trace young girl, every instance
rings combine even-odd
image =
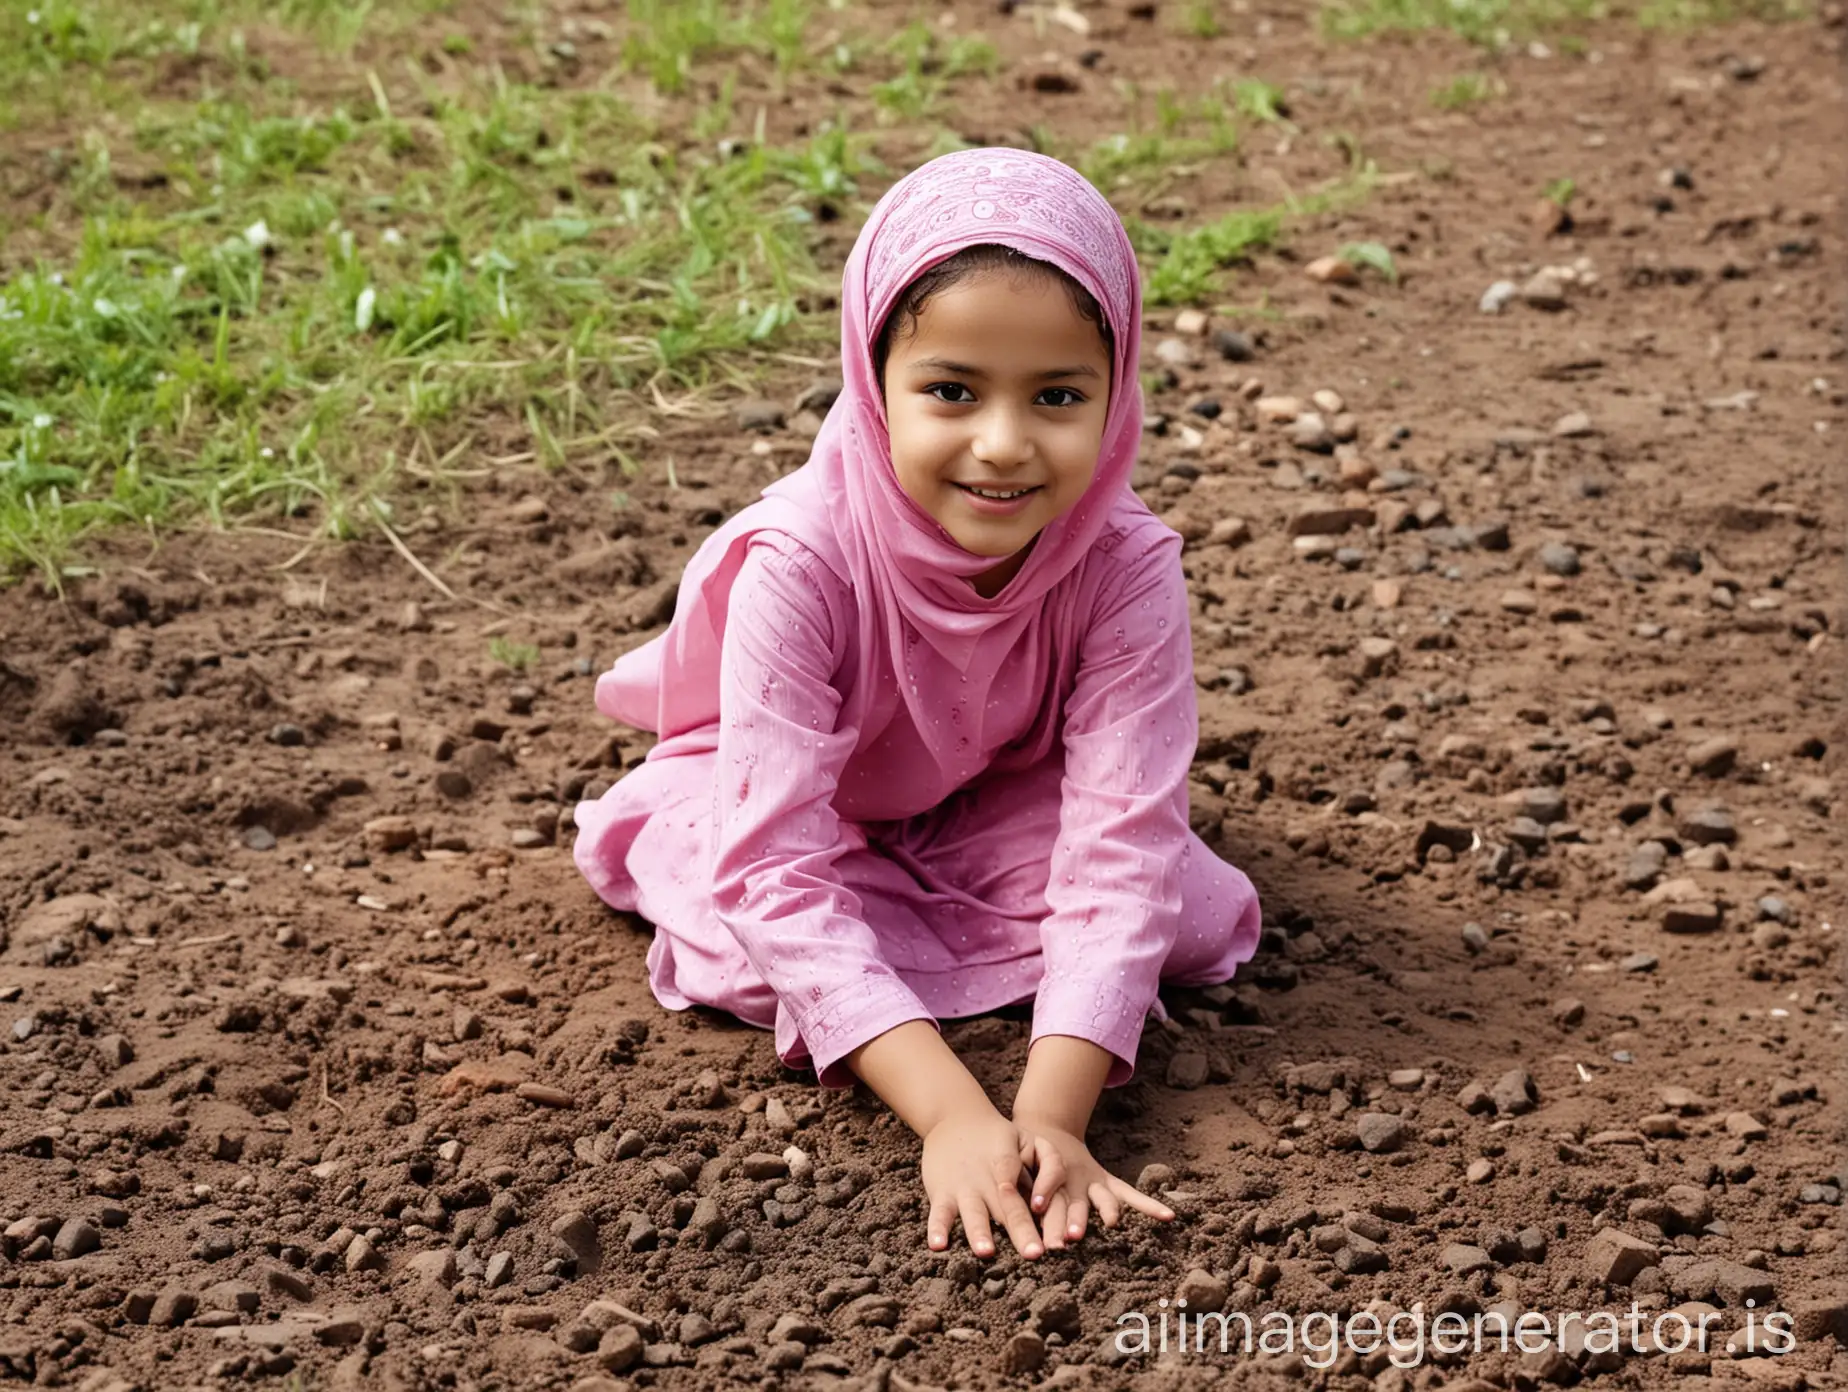
[[[853,248],[843,279],[843,388],[807,462],[710,536],[687,566],[670,629],[617,662],[596,687],[600,711],[661,738],[646,760],[600,800],[577,808],[576,862],[602,898],[657,925],[648,960],[653,993],[672,1010],[704,1003],[774,1032],[779,1057],[837,1088],[861,1079],[920,1135],[930,1248],[946,1249],[956,1218],[978,1256],[994,1253],[993,1220],[1029,1259],[1083,1237],[1092,1209],[1109,1228],[1127,1205],[1163,1220],[1173,1212],[1102,1168],[1083,1141],[1100,1088],[1127,1082],[1158,985],[1224,982],[1256,950],[1260,914],[1252,884],[1189,831],[1187,781],[1197,733],[1188,602],[1177,537],[1128,487],[1141,427],[1139,282],[1132,248],[1111,206],[1074,170],[1033,153],[987,148],[943,156],[898,182],[878,204]],[[977,1014],[1032,997],[1030,1056],[1009,1117],[1003,1117],[938,1033],[936,1020]],[[1032,1172],[1032,1210],[1019,1189]]]

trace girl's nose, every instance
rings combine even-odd
[[[980,422],[972,448],[976,457],[985,463],[998,467],[1006,467],[1023,463],[1030,457],[1033,447],[1030,433],[1015,412],[1003,409],[987,413]]]

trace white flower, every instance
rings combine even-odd
[[[92,301],[92,309],[101,318],[113,318],[117,313],[117,308],[112,301],[103,297],[99,297]]]
[[[355,317],[355,327],[360,332],[366,332],[372,324],[376,300],[376,293],[373,287],[367,286],[360,293],[356,302]]]
[[[260,219],[245,229],[243,235],[246,242],[252,247],[260,250],[272,244],[273,237],[264,220]]]
[[[388,228],[381,234],[381,240],[385,245],[395,247],[403,245],[404,238],[397,228]]]
[[[27,12],[26,17],[26,22],[30,25],[38,25],[41,21],[41,13],[37,10],[32,10]]]
[[[259,452],[259,457],[266,460],[274,458],[273,449],[269,447],[262,447]]]
[[[53,417],[46,413],[41,412],[34,415],[32,423],[35,428],[43,430],[50,427],[53,423]]]

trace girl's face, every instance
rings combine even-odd
[[[1037,533],[1079,501],[1094,476],[1106,421],[1112,362],[1098,326],[1077,313],[1066,287],[1053,277],[1029,272],[983,272],[928,298],[910,335],[892,343],[883,380],[893,462],[901,488],[967,551],[998,562],[973,580],[979,594],[992,598],[1017,574]]]

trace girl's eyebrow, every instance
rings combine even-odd
[[[916,371],[939,372],[985,380],[989,374],[979,367],[934,357],[911,361],[906,369]],[[1035,375],[1037,380],[1050,380],[1074,377],[1098,378],[1100,374],[1091,365],[1079,364],[1073,366],[1050,369]]]

